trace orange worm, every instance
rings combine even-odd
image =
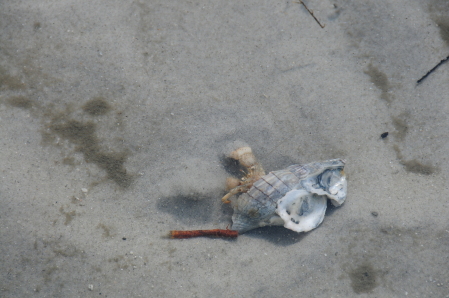
[[[211,230],[194,230],[186,231],[172,230],[169,234],[170,238],[175,239],[180,239],[198,237],[206,236],[207,237],[225,237],[234,238],[238,236],[238,231],[231,230],[227,229],[226,230],[220,229],[213,229]]]

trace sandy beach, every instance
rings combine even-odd
[[[296,1],[84,1],[5,0],[0,2],[0,254],[0,297],[449,297],[449,204],[446,178],[449,174],[449,63],[443,63],[418,84],[418,80],[449,55],[449,2],[442,0]],[[224,229],[232,224],[232,207],[222,203],[226,177],[235,173],[225,154],[229,144],[236,141],[249,144],[267,172],[282,169],[290,165],[337,158],[345,158],[349,192],[343,206],[328,208],[323,223],[315,230],[299,234],[282,227],[256,228],[234,239],[198,238],[180,240],[167,238],[169,230]]]

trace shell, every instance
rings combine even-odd
[[[246,190],[240,190],[246,192],[230,199],[234,212],[232,219],[233,223],[232,229],[242,233],[255,228],[273,225],[280,225],[297,232],[307,232],[317,227],[323,220],[327,206],[327,198],[336,206],[340,206],[346,200],[347,186],[346,176],[344,172],[345,160],[341,159],[334,159],[320,162],[315,162],[303,165],[293,165],[281,170],[272,172],[259,178]]]

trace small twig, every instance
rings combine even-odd
[[[303,1],[299,0],[300,1],[295,3],[299,3],[302,4],[309,13],[315,20],[319,25],[322,29],[323,27],[324,29],[325,25],[322,25],[316,17],[314,16],[313,11],[309,10],[308,8]]]
[[[422,78],[417,81],[417,84],[421,83],[424,79],[434,71],[441,65],[447,61],[449,60],[449,56],[439,62],[438,64],[425,74]]]
[[[221,229],[205,230],[194,230],[184,231],[174,230],[170,231],[169,236],[170,238],[175,239],[182,239],[198,237],[215,237],[234,238],[238,237],[238,231],[233,230],[229,230],[227,227],[226,230]]]

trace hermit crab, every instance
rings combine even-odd
[[[258,227],[282,225],[286,228],[298,232],[306,232],[315,228],[323,221],[327,205],[327,199],[330,199],[334,206],[340,206],[345,201],[347,192],[347,180],[343,170],[346,162],[344,159],[334,159],[300,165],[301,164],[292,165],[282,170],[274,171],[267,174],[254,155],[250,147],[244,146],[230,152],[229,157],[238,161],[245,170],[244,178],[239,179],[231,177],[226,180],[227,193],[222,199],[223,203],[230,203],[234,211],[232,218],[232,229],[223,230],[183,231],[185,232],[202,232],[206,234],[196,234],[191,237],[207,235],[233,237]],[[181,231],[172,231],[170,235],[174,238],[189,238],[187,237],[178,237],[174,234]]]

